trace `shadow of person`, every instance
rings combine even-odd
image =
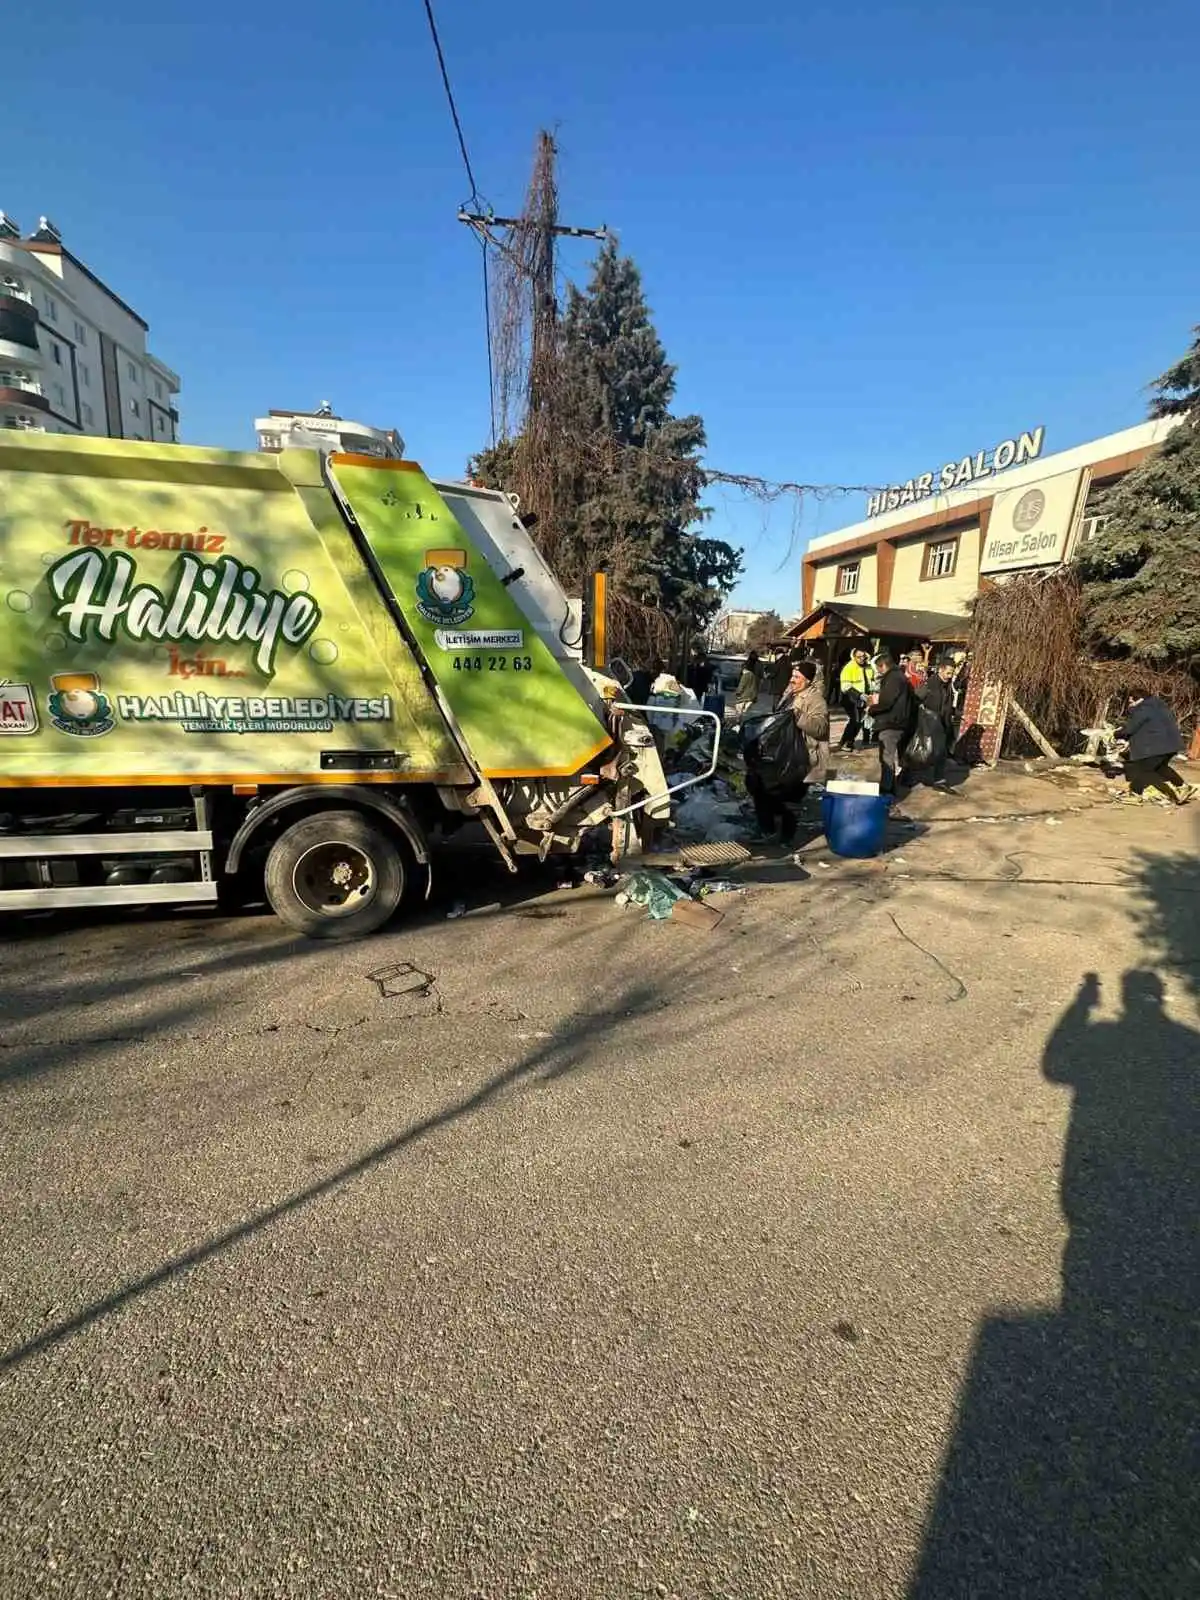
[[[1123,978],[1123,1010],[1115,1021],[1096,1020],[1100,981],[1089,973],[1047,1043],[1042,1067],[1049,1080],[1071,1087],[1074,1097],[1061,1178],[1061,1203],[1071,1231],[1064,1256],[1061,1313],[988,1319],[979,1332],[957,1424],[910,1595],[916,1600],[1000,1597],[1053,1600],[1173,1600],[1200,1595],[1200,1034],[1165,1015],[1161,982],[1153,972],[1135,970]]]

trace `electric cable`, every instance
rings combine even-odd
[[[422,0],[436,54],[441,76],[467,177],[471,187],[470,202],[479,201],[479,194],[445,60],[433,10],[431,0]]]
[[[480,196],[446,62],[432,6],[431,0],[422,0],[463,164],[470,186],[470,196],[465,204],[478,207],[486,204]],[[490,436],[493,449],[496,441],[495,389],[488,252],[488,238],[484,229],[479,231],[482,256],[482,276],[489,393]]]

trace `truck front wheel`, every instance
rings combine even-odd
[[[284,923],[311,938],[347,940],[373,933],[391,917],[404,895],[405,869],[400,847],[390,838],[354,811],[325,811],[304,818],[287,828],[272,845],[265,866],[265,890],[271,907]]]

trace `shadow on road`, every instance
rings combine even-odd
[[[630,938],[636,922],[624,920],[602,931],[554,924],[555,958],[583,944],[598,972],[611,974],[602,995],[521,1053],[519,1058],[466,1092],[398,1129],[394,1135],[360,1152],[324,1176],[170,1258],[0,1352],[0,1371],[14,1368],[238,1246],[282,1220],[345,1189],[429,1135],[483,1111],[507,1093],[547,1086],[567,1075],[602,1068],[608,1047],[627,1029],[635,1029],[639,1047],[649,1053],[665,1032],[679,1045],[693,1040],[703,1029],[676,1003],[684,992],[702,993],[717,982],[729,952],[716,941],[700,942],[680,929],[684,936],[648,968],[642,963],[630,970]],[[180,1002],[173,990],[173,971],[143,979],[149,1007],[138,1023],[139,1043],[169,1036],[183,1025],[201,1031],[215,1022],[212,1004]],[[111,1036],[77,1037],[48,1049],[36,1043],[11,1050],[2,1074],[14,1085],[54,1069],[92,1069],[94,1051],[112,1041]],[[269,969],[290,958],[318,960],[329,952],[307,942],[287,940],[257,949],[249,942],[210,961],[204,971]],[[85,985],[85,1004],[101,1004],[132,981],[129,975],[101,975]],[[477,938],[464,936],[462,960],[469,965],[482,959]],[[507,976],[503,960],[495,959],[494,973],[501,985]],[[751,993],[741,1002],[748,1011],[757,1003]],[[295,968],[280,973],[294,983]],[[386,1004],[388,988],[376,985]],[[397,1071],[406,1066],[402,1049]]]
[[[988,1319],[978,1336],[952,1442],[910,1599],[1124,1600],[1134,1596],[1181,1600],[1200,1591],[1200,1035],[1165,1014],[1163,983],[1155,970],[1135,969],[1124,974],[1117,1020],[1098,1020],[1099,979],[1089,973],[1048,1041],[1042,1067],[1048,1079],[1072,1089],[1073,1103],[1061,1177],[1061,1202],[1069,1227],[1060,1313]],[[1149,947],[1163,966],[1198,976],[1197,867],[1193,859],[1146,858],[1138,873],[1148,901],[1144,924]]]

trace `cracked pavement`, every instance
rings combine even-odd
[[[266,917],[165,916],[10,924],[2,946],[0,1269],[0,1593],[24,1596],[380,1596],[566,1600],[620,1595],[735,1598],[1194,1594],[1158,1474],[1142,1462],[1137,1492],[1109,1480],[1131,1422],[1105,1410],[1099,1373],[1109,1357],[1064,1277],[1063,1162],[1080,1078],[1056,1069],[1060,1020],[1092,970],[1103,983],[1097,1016],[1119,1016],[1124,973],[1159,972],[1167,998],[1137,1037],[1171,1064],[1198,1022],[1194,818],[1069,808],[1070,796],[1019,822],[968,823],[954,806],[898,836],[881,862],[841,863],[813,844],[802,877],[787,859],[755,861],[713,935],[617,909],[606,893],[510,883],[479,854],[462,853],[434,905],[376,939],[340,948],[297,942]],[[956,1461],[1014,1462],[1013,1483],[1062,1481],[1047,1354],[1065,1348],[1082,1395],[1068,1418],[1081,1540],[965,1501]],[[1165,1356],[1136,1388],[1153,1332],[1118,1363],[1151,1416],[1195,1418],[1195,1307],[1160,1311],[1184,1367]],[[1154,1436],[1179,1519],[1192,1514],[1166,1423]],[[1185,1178],[1172,1177],[1172,1205],[1200,1225]],[[1019,1381],[988,1386],[994,1346]],[[501,909],[446,921],[453,900]]]

